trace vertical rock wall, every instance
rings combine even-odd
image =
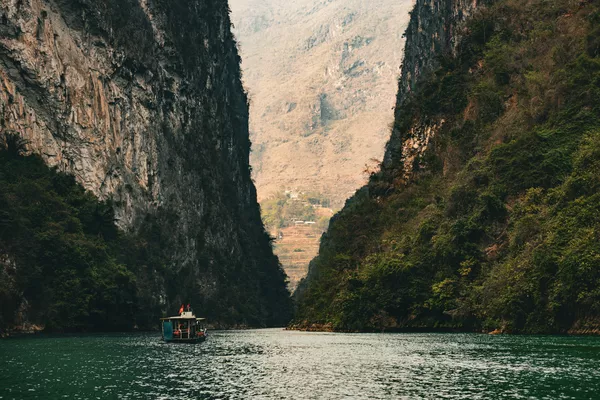
[[[262,225],[255,189],[250,177],[247,99],[240,80],[239,57],[230,29],[229,10],[225,0],[0,0],[0,128],[18,132],[30,142],[30,150],[40,154],[48,164],[74,176],[86,188],[102,199],[114,199],[119,227],[133,231],[150,224],[160,237],[169,259],[168,278],[149,275],[158,291],[156,298],[164,309],[182,301],[195,301],[209,316],[238,323],[262,324],[280,321],[287,306],[284,278]],[[253,299],[235,297],[235,292],[249,294]],[[245,317],[250,314],[261,316],[252,320]]]
[[[484,1],[480,0],[417,0],[406,33],[406,44],[401,76],[399,83],[395,113],[396,121],[402,112],[403,102],[419,82],[421,78],[434,71],[439,64],[440,58],[447,54],[452,54],[456,49],[460,35],[461,23]],[[413,160],[426,149],[430,139],[445,121],[415,121],[413,129],[409,132],[402,132],[395,126],[390,139],[387,145],[384,160],[384,166],[388,167],[401,160],[406,174],[410,172]]]

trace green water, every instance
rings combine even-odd
[[[205,344],[163,344],[157,334],[87,335],[83,336],[35,337],[0,340],[0,399],[235,399],[343,399],[350,398],[379,399],[416,398],[439,399],[600,399],[600,338],[583,337],[513,336],[495,336],[471,334],[336,334],[292,332],[272,330],[212,332]]]

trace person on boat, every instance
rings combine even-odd
[[[191,311],[191,307],[189,303],[187,306],[187,311],[190,312]]]
[[[183,314],[184,310],[184,304],[182,304],[179,311],[179,315]]]

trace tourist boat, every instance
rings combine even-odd
[[[188,306],[188,311],[183,311],[183,305],[180,311],[180,315],[161,319],[162,323],[162,336],[165,342],[182,343],[194,343],[205,342],[207,335],[207,331],[204,323],[205,319],[196,317]]]

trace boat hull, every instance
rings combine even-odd
[[[185,339],[165,339],[165,342],[168,343],[189,343],[187,344],[194,343],[201,343],[205,341],[206,339],[205,335],[204,337],[193,338]]]

